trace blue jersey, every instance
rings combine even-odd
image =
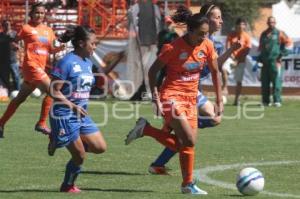
[[[69,100],[75,104],[87,109],[87,105],[91,88],[95,81],[92,71],[92,64],[91,60],[87,58],[83,59],[77,55],[73,52],[70,52],[60,60],[57,64],[53,69],[51,73],[53,77],[60,80],[64,80],[65,82],[61,90],[62,94]],[[63,105],[58,103],[54,104],[53,109],[54,115],[59,116],[71,115],[72,111],[70,108]]]
[[[222,42],[216,40],[214,36],[212,34],[211,36],[210,34],[209,39],[212,41],[214,45],[214,47],[218,55],[221,55],[222,54],[224,50],[224,46]],[[204,65],[203,71],[202,69],[200,80],[202,80],[206,78],[207,78],[210,73],[210,71],[208,65],[206,65],[205,67]]]

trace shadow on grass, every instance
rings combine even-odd
[[[119,192],[134,193],[149,193],[154,191],[148,190],[141,190],[125,189],[109,189],[93,188],[81,188],[81,190],[86,191],[91,191],[106,192]]]
[[[132,176],[136,176],[147,175],[144,173],[137,173],[127,172],[123,172],[107,171],[82,171],[81,174],[86,174],[101,175],[119,175]]]
[[[28,193],[55,193],[55,192],[59,193],[59,190],[58,189],[56,190],[39,189],[15,189],[1,190],[0,188],[0,193],[23,193],[21,192]]]
[[[87,191],[87,192],[91,191],[104,192],[114,192],[139,193],[149,193],[154,191],[148,190],[142,190],[124,189],[110,189],[92,188],[81,188],[82,191]],[[60,193],[62,192],[59,192],[59,189],[55,190],[37,189],[11,189],[7,190],[0,190],[0,193]]]
[[[223,196],[228,197],[232,198],[230,197],[239,198],[244,198],[248,197],[240,194],[232,194],[228,195],[223,195]]]

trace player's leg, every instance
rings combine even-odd
[[[51,133],[51,129],[47,126],[47,120],[51,106],[53,102],[53,99],[48,95],[46,95],[43,99],[43,100],[40,112],[40,116],[39,120],[36,124],[35,126],[35,130],[44,134],[49,134]]]
[[[242,82],[244,74],[245,64],[246,63],[239,63],[236,69],[235,70],[235,75],[234,73],[235,77],[236,84],[235,93],[235,97],[233,105],[239,105],[239,98],[241,93],[242,87]]]
[[[173,118],[171,122],[170,121],[170,126],[173,128],[175,133],[178,138],[180,144],[179,149],[179,158],[181,169],[183,181],[181,185],[181,192],[187,194],[193,194],[206,195],[207,193],[196,186],[193,181],[194,156],[194,146],[196,142],[197,134],[197,125],[196,117],[194,123],[196,124],[192,126],[190,121],[184,116],[186,115],[179,115],[182,117],[178,118]]]
[[[103,137],[102,133],[99,131],[88,134],[80,135],[81,138],[84,144],[84,145],[86,152],[89,152],[97,154],[103,153],[106,151],[107,147],[105,140]]]
[[[161,129],[158,129],[154,127],[145,119],[141,117],[137,121],[135,126],[128,134],[125,140],[125,144],[128,145],[133,141],[144,136],[148,136],[153,138],[163,145],[169,148],[174,151],[177,151],[178,149],[179,144],[177,139],[175,135],[168,133]]]
[[[36,124],[35,126],[35,130],[44,134],[50,135],[49,134],[51,133],[51,129],[47,126],[47,120],[51,106],[53,102],[52,98],[50,96],[50,83],[51,81],[49,77],[47,75],[46,77],[39,81],[38,85],[36,86],[39,88],[44,92],[47,93],[43,100],[40,112],[40,116],[39,120]]]
[[[19,64],[15,62],[16,63],[11,63],[11,68],[10,68],[12,76],[14,86],[14,90],[20,90],[20,75],[19,68]]]
[[[198,128],[203,128],[216,126],[216,125],[220,124],[221,120],[221,116],[217,117],[215,117],[214,105],[201,93],[199,91],[197,99],[198,113]],[[155,161],[151,164],[148,170],[150,173],[155,174],[159,174],[163,175],[167,174],[167,170],[165,166],[169,161],[176,153],[176,151],[174,151],[168,148],[165,148]]]
[[[262,102],[264,106],[268,106],[270,102],[270,83],[271,79],[270,74],[269,63],[265,62],[262,64],[264,65],[261,70],[261,88]]]
[[[207,100],[202,106],[198,106],[198,128],[207,128],[216,126],[220,124],[222,119],[221,116],[215,116],[215,108],[214,104],[211,101]]]
[[[227,69],[223,68],[222,68],[221,72],[222,78],[222,86],[223,100],[225,105],[227,102],[227,97],[229,93],[228,90],[228,74]]]
[[[13,115],[19,106],[19,105],[23,103],[35,88],[31,85],[25,82],[24,81],[19,92],[17,96],[13,99],[10,102],[6,109],[6,110],[0,119],[0,138],[3,137],[4,131],[4,127],[6,123]]]
[[[80,123],[81,121],[80,136],[82,141],[83,141],[85,149],[86,152],[90,152],[92,153],[99,154],[105,152],[107,147],[105,140],[102,134],[99,129],[93,121],[89,116],[85,116],[83,119],[82,117]]]
[[[283,66],[282,68],[281,63],[276,62],[273,71],[272,79],[273,89],[273,96],[274,106],[279,107],[281,107],[281,103],[282,101],[281,97],[282,87],[282,80]]]
[[[79,136],[75,141],[71,142],[67,147],[67,148],[70,153],[72,157],[66,165],[66,167],[64,179],[62,184],[61,185],[60,190],[61,192],[78,193],[81,191],[76,185],[75,187],[75,182],[77,178],[81,171],[81,166],[83,163],[85,156],[85,151],[84,146],[82,141]]]
[[[83,163],[85,156],[85,151],[84,146],[79,134],[80,124],[76,116],[64,116],[56,115],[54,111],[50,116],[50,122],[52,130],[50,143],[53,148],[53,155],[56,148],[66,147],[71,154],[71,158],[66,165],[65,176],[60,188],[60,192],[65,192],[76,193],[81,191],[74,185],[75,181],[81,170],[81,166]]]

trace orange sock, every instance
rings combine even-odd
[[[177,152],[179,147],[179,144],[177,139],[175,135],[168,133],[167,133],[163,131],[153,127],[149,124],[150,125],[146,125],[144,129],[144,135],[147,136],[153,137],[155,139],[160,143],[165,146],[172,150]]]
[[[53,100],[49,95],[46,95],[43,100],[43,101],[40,114],[40,118],[38,122],[39,125],[43,126],[47,126],[46,123],[47,118],[49,114],[49,113]]]
[[[13,102],[15,101],[11,101],[8,106],[5,112],[1,118],[0,121],[0,126],[3,127],[9,119],[10,119],[17,109],[19,105],[18,105],[15,103]]]
[[[193,177],[194,159],[194,147],[181,147],[179,153],[179,157],[181,168],[182,175],[183,179],[182,186],[185,186],[193,182]]]

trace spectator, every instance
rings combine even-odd
[[[14,41],[17,35],[16,31],[12,30],[11,28],[11,24],[9,20],[4,20],[1,25],[2,25],[2,30],[4,31],[0,34],[2,39],[1,38],[0,51],[0,56],[1,64],[2,62],[4,68],[3,69],[4,71],[3,76],[5,75],[5,77],[3,77],[4,81],[9,90],[20,90],[20,82],[19,63],[17,57],[18,46]],[[10,74],[12,75],[13,83],[13,88],[10,88],[9,80]]]
[[[234,76],[235,76],[236,84],[235,96],[234,105],[238,105],[239,103],[239,97],[241,93],[242,87],[242,82],[245,68],[246,64],[245,65],[246,56],[248,55],[251,48],[251,39],[249,35],[246,31],[246,20],[242,18],[238,18],[236,22],[235,30],[232,32],[227,36],[226,47],[227,49],[231,47],[233,43],[234,43],[238,41],[241,43],[241,48],[238,49],[233,52],[231,56],[235,61],[236,65]]]
[[[259,48],[260,54],[258,58],[258,61],[262,62],[263,65],[261,73],[261,86],[262,102],[264,106],[271,106],[270,99],[270,83],[272,83],[273,88],[272,90],[274,106],[281,107],[281,103],[282,101],[281,97],[282,85],[282,77],[283,69],[281,66],[281,60],[282,56],[286,56],[289,52],[285,48],[292,45],[292,41],[283,31],[279,30],[275,27],[276,23],[276,19],[272,16],[270,16],[267,21],[268,28],[261,34]]]

